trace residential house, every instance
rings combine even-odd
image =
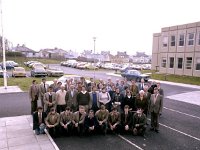
[[[39,53],[25,46],[24,44],[20,46],[19,43],[17,46],[12,48],[12,51],[16,52],[20,52],[21,53],[26,57],[38,57],[39,55]]]

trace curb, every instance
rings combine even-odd
[[[49,139],[53,146],[54,146],[55,150],[60,150],[50,135],[47,130],[46,128],[45,130],[44,130]]]

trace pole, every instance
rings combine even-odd
[[[1,19],[1,23],[2,37],[2,43],[3,57],[3,72],[4,84],[4,88],[7,89],[7,77],[6,64],[5,49],[5,42],[4,38],[3,25],[3,19],[2,4],[2,0],[0,0],[0,7]]]
[[[94,43],[94,59],[93,57],[94,61],[94,82],[95,80],[95,57],[96,59],[95,54],[95,47],[96,37],[93,37]]]

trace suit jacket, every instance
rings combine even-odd
[[[31,101],[35,101],[34,100],[38,99],[39,95],[39,89],[38,85],[36,85],[32,84],[29,89],[29,96]]]
[[[49,105],[48,106],[49,102],[49,92],[45,93],[43,98],[44,104],[44,110],[46,111]],[[51,93],[52,97],[52,104],[54,104],[50,107],[56,108],[56,93],[54,92]]]
[[[59,125],[60,119],[60,115],[57,113],[53,114],[50,112],[47,116],[45,120],[46,125],[52,125],[56,126]]]
[[[74,113],[73,116],[73,123],[84,124],[85,116],[86,116],[86,112],[80,116],[80,115],[79,111],[78,111]]]
[[[151,112],[158,113],[162,112],[163,100],[163,98],[159,93],[156,98],[155,98],[155,94],[152,94],[150,99],[149,106],[149,111]],[[154,99],[155,100],[155,104],[154,101]]]
[[[145,83],[141,83],[139,85],[138,83],[138,88],[139,92],[140,90],[144,90],[144,86],[147,85]],[[143,84],[145,85],[142,85]]]
[[[89,108],[92,108],[93,100],[93,94],[92,93],[94,92],[89,92],[90,98]],[[97,90],[96,94],[97,98],[97,105],[98,109],[100,106],[99,97],[100,99],[99,94],[99,92]]]
[[[143,100],[141,100],[140,95],[137,95],[136,98],[136,109],[141,108],[146,112],[147,112],[148,108],[148,101],[146,96],[143,97]]]
[[[77,97],[78,91],[76,90],[75,89],[72,97],[71,90],[68,90],[65,97],[66,102],[67,106],[71,107],[72,105],[76,107],[77,107],[78,103],[77,105]]]
[[[126,120],[125,117],[125,113],[123,113],[125,112],[121,113],[121,125],[124,126],[129,125],[129,128],[132,124],[132,116],[131,112],[128,112]]]
[[[139,127],[146,125],[147,119],[145,114],[143,113],[140,118],[136,112],[133,117],[133,129],[135,126],[135,124],[139,124]]]
[[[44,84],[42,82],[39,86],[39,92],[40,98],[43,98],[44,95],[48,90],[49,85],[47,84],[45,84],[45,88],[44,89]]]
[[[39,119],[38,112],[35,112],[33,115],[33,130],[37,129],[38,127],[39,129],[40,124],[39,123]],[[42,112],[42,123],[45,123],[45,119],[47,116],[45,112]]]
[[[161,94],[164,98],[164,91],[161,87],[160,89],[158,89],[160,96]]]

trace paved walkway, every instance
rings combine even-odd
[[[12,117],[0,118],[0,150],[58,150],[58,148],[51,137],[50,137],[48,133],[43,135],[35,135],[32,129],[32,116],[30,115],[28,116],[20,116]]]
[[[20,92],[24,92],[17,86],[7,86],[7,88],[3,87],[5,86],[0,86],[0,93],[9,93]]]

